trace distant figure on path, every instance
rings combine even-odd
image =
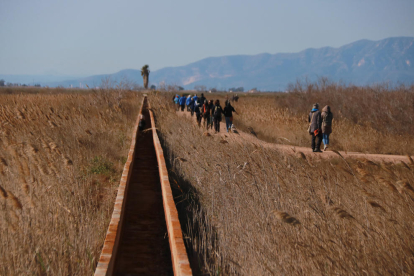
[[[189,104],[191,115],[192,117],[194,114],[194,108],[195,102],[193,98],[194,97],[191,97],[190,104]]]
[[[179,98],[179,103],[181,107],[181,111],[184,111],[185,106],[186,98],[185,96],[181,96],[180,100]]]
[[[179,100],[180,98],[178,94],[177,94],[174,99],[174,103],[176,104],[176,111],[179,111]]]
[[[214,105],[213,100],[211,100],[209,101],[210,115],[210,127],[212,130],[213,126],[214,118],[213,113]]]
[[[199,100],[201,101],[198,101],[202,104],[204,104],[204,103],[206,99],[204,96],[204,95],[202,92],[200,99]]]
[[[188,95],[187,99],[186,100],[187,111],[189,111],[187,112],[191,111],[190,107],[191,99],[191,95]]]
[[[329,137],[332,132],[332,128],[333,114],[330,109],[330,106],[326,105],[322,110],[322,115],[321,113],[322,121],[322,138],[324,145],[324,151],[326,151],[328,147],[329,143]]]
[[[231,130],[233,118],[233,116],[232,112],[234,112],[237,114],[238,114],[231,104],[229,100],[227,100],[225,104],[225,106],[223,111],[225,118],[226,126],[226,130],[228,133],[230,129]]]
[[[208,130],[211,123],[210,122],[211,116],[210,105],[206,99],[205,100],[203,106],[203,116],[204,120],[203,123],[207,130]]]
[[[200,126],[201,121],[202,117],[201,110],[199,109],[203,106],[202,105],[200,102],[196,101],[195,102],[194,107],[194,111],[196,114],[196,118],[198,126]]]
[[[238,102],[239,97],[238,96],[237,94],[236,94],[232,96],[232,101]]]
[[[309,115],[309,121],[310,125],[309,132],[312,137],[312,148],[313,152],[322,152],[320,148],[322,140],[322,133],[321,128],[322,122],[321,113],[319,110],[319,104],[315,103]],[[318,140],[316,146],[315,145],[315,140],[317,136]]]
[[[222,115],[223,111],[222,106],[221,108],[219,100],[216,100],[215,103],[213,110],[213,114],[214,124],[215,133],[220,132],[220,123],[222,119]]]

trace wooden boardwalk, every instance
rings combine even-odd
[[[154,125],[154,118],[149,108],[149,104],[145,96],[142,107],[141,113],[147,121],[144,131],[137,133],[138,119],[135,128],[137,135],[133,137],[131,148],[121,181],[112,217],[96,271],[94,276],[113,275],[127,276],[140,275],[192,275],[187,255],[182,238],[181,228],[171,191],[162,150]]]

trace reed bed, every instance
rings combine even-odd
[[[414,120],[414,86],[389,88],[385,85],[374,87],[363,87],[347,86],[328,82],[322,78],[321,82],[306,84],[299,83],[291,86],[289,93],[264,93],[257,95],[241,95],[240,100],[234,105],[240,116],[235,115],[235,124],[247,131],[250,127],[255,131],[260,139],[276,143],[310,147],[310,137],[306,132],[308,115],[314,103],[319,103],[321,111],[325,105],[330,105],[334,114],[333,131],[330,141],[331,148],[347,151],[386,154],[414,155],[414,130],[413,126]]]
[[[337,158],[324,160],[298,152],[289,154],[263,147],[259,139],[256,144],[242,139],[237,134],[217,135],[205,135],[205,130],[198,127],[190,119],[177,115],[169,94],[152,93],[149,97],[156,119],[156,123],[170,172],[170,177],[193,268],[200,267],[200,273],[211,275],[408,275],[414,274],[414,258],[412,249],[414,245],[414,195],[412,189],[414,185],[413,163],[408,157],[406,162],[397,164],[372,162],[364,159],[350,161],[343,159],[339,152]],[[244,115],[259,99],[241,98],[236,106]],[[301,131],[306,130],[302,124]]]
[[[143,97],[139,94],[122,90],[102,91],[71,91],[60,89],[0,89],[0,275],[92,275],[99,257],[112,211],[116,191],[130,144],[131,133]]]

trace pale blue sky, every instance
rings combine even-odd
[[[139,69],[145,64],[149,64],[152,71],[163,67],[184,65],[211,56],[289,52],[297,52],[311,47],[316,48],[327,46],[338,47],[362,39],[378,40],[389,37],[402,36],[414,36],[414,0],[291,0],[287,1],[263,0],[250,1],[244,0],[189,0],[161,1],[119,0],[115,1],[101,0],[0,0],[0,74],[42,74],[49,73],[67,75],[89,75],[116,72],[123,69]]]

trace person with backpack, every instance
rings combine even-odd
[[[181,107],[181,111],[184,111],[186,101],[186,97],[184,95],[179,99],[179,103]]]
[[[207,100],[206,98],[203,105],[203,115],[204,121],[203,123],[207,130],[209,129],[211,123],[210,122],[211,116],[210,105]]]
[[[313,152],[322,152],[320,148],[322,140],[322,130],[321,132],[322,120],[321,113],[319,110],[319,104],[315,103],[309,115],[308,119],[309,123],[309,127],[308,129],[309,133],[312,137],[312,148]],[[319,139],[318,140],[315,146],[315,141],[317,137]]]
[[[197,101],[196,101],[194,105],[194,111],[196,115],[196,118],[198,126],[200,126],[201,122],[202,116],[200,108],[202,108],[202,104]]]
[[[220,132],[220,123],[222,119],[222,116],[223,110],[218,99],[215,102],[215,104],[213,110],[213,115],[214,125],[215,133]]]
[[[238,114],[230,103],[230,102],[228,99],[225,104],[225,106],[223,111],[225,118],[226,126],[226,130],[228,133],[231,128],[233,119],[233,115],[232,112],[234,112],[237,114]]]
[[[322,138],[324,145],[324,151],[326,151],[329,145],[329,137],[332,132],[332,128],[333,114],[330,109],[330,106],[326,105],[322,110],[322,115],[321,113],[322,121]]]

